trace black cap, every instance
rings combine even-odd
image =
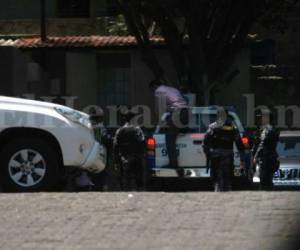
[[[103,117],[104,115],[104,113],[102,109],[100,108],[101,109],[95,108],[94,107],[90,109],[89,113],[90,117]]]
[[[255,116],[257,116],[255,117],[259,119],[257,120],[261,120],[263,116],[264,117],[268,117],[269,119],[269,123],[274,125],[275,121],[275,119],[274,115],[271,110],[267,109],[261,109],[259,110],[258,110]]]
[[[255,115],[256,117],[269,116],[271,115],[271,111],[268,109],[259,109],[256,113]]]
[[[138,112],[132,110],[128,110],[126,111],[122,114],[124,118],[128,121],[129,121],[133,118],[138,115]]]

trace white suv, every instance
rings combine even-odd
[[[70,166],[80,168],[92,172],[101,172],[105,166],[106,157],[105,148],[95,140],[91,123],[87,114],[78,111],[64,106],[51,103],[15,98],[0,96],[0,184],[5,191],[29,191],[50,190],[56,187],[62,176],[64,171],[64,167]]]

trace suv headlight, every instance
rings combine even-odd
[[[54,109],[60,114],[69,120],[73,122],[81,125],[89,129],[92,129],[92,125],[88,115],[85,115],[80,112],[73,109],[61,107],[55,107]]]

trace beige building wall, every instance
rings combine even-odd
[[[244,49],[237,58],[235,63],[231,66],[232,70],[236,70],[236,69],[240,71],[239,75],[227,86],[222,87],[221,92],[218,93],[216,97],[216,105],[232,106],[236,107],[241,119],[245,122],[246,116],[246,99],[242,94],[247,94],[251,92],[250,89],[250,49]]]
[[[20,51],[16,49],[13,50],[12,65],[13,65],[12,72],[12,82],[13,80],[12,88],[12,92],[14,96],[18,96],[21,97],[25,94],[30,92],[29,91],[27,81],[27,65],[28,61],[24,54]]]
[[[153,107],[154,102],[153,101],[153,93],[150,92],[149,85],[150,81],[154,80],[155,77],[142,60],[141,56],[138,50],[133,50],[132,55],[132,66],[133,92],[134,94],[132,100],[132,104],[140,104],[147,105]],[[155,52],[158,60],[165,70],[166,78],[169,82],[173,84],[178,84],[176,74],[172,66],[172,63],[168,54],[169,53],[162,49],[156,49]]]
[[[95,105],[97,102],[97,86],[96,61],[96,57],[95,53],[79,52],[67,52],[66,59],[66,90],[67,96],[76,97],[75,104],[75,108],[82,110],[89,105]]]
[[[122,50],[113,50],[83,52],[68,52],[66,58],[66,87],[68,96],[74,96],[78,97],[75,102],[75,108],[82,109],[89,105],[99,105],[98,93],[100,84],[99,79],[99,74],[97,64],[97,57],[101,57],[102,53],[130,53],[131,61],[129,88],[128,105],[146,105],[153,109],[154,105],[154,98],[148,87],[149,82],[154,79],[153,74],[144,63],[141,58],[138,50],[134,49]],[[246,98],[242,95],[250,92],[250,53],[248,49],[243,51],[232,68],[240,70],[240,73],[229,86],[223,87],[220,92],[216,95],[216,105],[236,106],[243,122],[246,118]],[[164,67],[166,71],[166,75],[169,81],[176,84],[177,79],[167,52],[157,48],[156,52],[160,62]]]

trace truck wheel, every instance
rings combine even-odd
[[[56,187],[60,179],[61,162],[58,154],[54,148],[49,145],[47,141],[40,138],[28,137],[24,137],[22,138],[14,139],[6,144],[0,154],[1,176],[1,181],[4,191],[15,192],[27,192],[53,190]]]

